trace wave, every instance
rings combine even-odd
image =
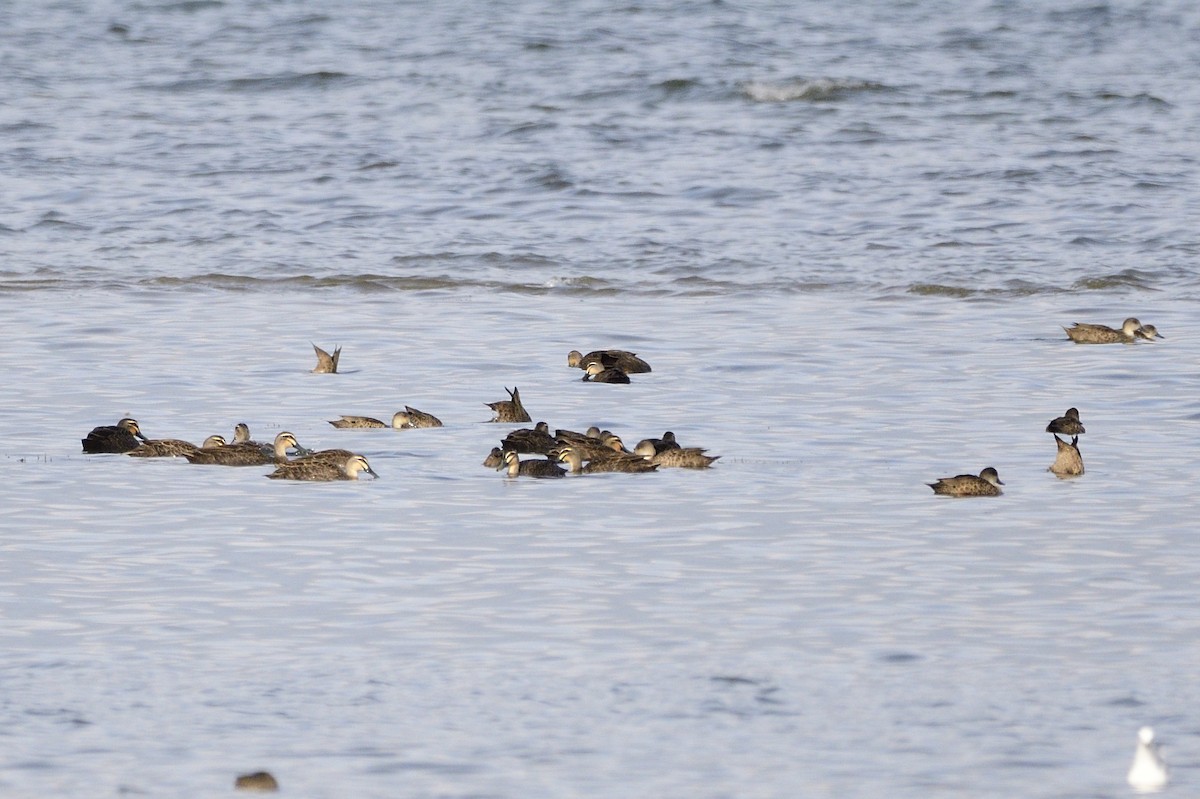
[[[751,81],[742,85],[742,91],[748,98],[756,102],[766,102],[775,103],[797,101],[817,102],[834,100],[850,94],[885,90],[889,88],[883,84],[870,81],[851,79],[819,78],[817,79],[800,79],[782,82]]]

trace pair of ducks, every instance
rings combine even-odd
[[[568,353],[567,366],[584,370],[585,374],[582,380],[586,382],[618,384],[630,384],[629,374],[648,373],[652,371],[650,365],[634,353],[622,350],[609,349],[593,351],[583,355],[575,349]]]
[[[1077,408],[1072,407],[1062,416],[1054,419],[1046,426],[1046,432],[1053,433],[1057,448],[1056,460],[1047,470],[1060,477],[1078,476],[1084,473],[1083,463],[1078,447],[1078,436],[1086,432]],[[954,496],[998,496],[1003,493],[1000,487],[1004,485],[994,467],[987,467],[978,475],[967,474],[941,478],[929,485],[936,494]],[[1071,443],[1059,438],[1059,434],[1073,436]]]
[[[410,429],[443,427],[442,421],[433,415],[406,405],[404,411],[396,412],[392,417],[390,425],[371,417],[344,415],[338,420],[332,420],[328,423],[338,429],[356,429],[377,428]]]
[[[1133,343],[1140,339],[1151,340],[1158,338],[1164,338],[1153,325],[1142,325],[1137,318],[1131,317],[1125,320],[1119,330],[1104,325],[1083,323],[1076,323],[1070,328],[1063,328],[1069,339],[1077,343],[1090,343],[1094,344],[1109,343]]]

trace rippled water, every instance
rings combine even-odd
[[[0,540],[0,794],[224,796],[238,773],[268,768],[292,796],[1121,796],[1137,727],[1154,724],[1174,767],[1172,792],[1187,791],[1197,744],[1197,500],[1196,198],[1197,11],[1185,4],[874,3],[852,14],[819,4],[457,5],[112,2],[2,9],[0,291],[7,401],[0,405],[0,465],[5,509]],[[710,471],[512,481],[479,465],[510,426],[489,424],[486,406],[516,384],[535,419],[563,428],[611,427],[629,443],[667,430],[722,457]],[[281,484],[248,470],[79,454],[80,436],[130,414],[150,436],[200,439],[244,421],[264,440],[287,428],[307,445],[364,451],[381,478],[350,484]],[[565,352],[604,346],[636,350],[655,366],[628,386],[584,385]],[[1046,422],[1074,404],[1083,413],[1085,476],[1056,480]],[[1059,327],[1078,320],[1116,324],[1134,313],[1167,337],[1133,346],[1074,346]],[[407,403],[440,416],[442,430],[338,432],[324,422],[346,412],[385,418]],[[998,467],[1007,493],[994,501],[934,498],[924,482],[989,465]],[[344,348],[340,375],[313,375],[310,343]]]

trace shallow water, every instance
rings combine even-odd
[[[0,475],[5,508],[0,564],[0,792],[15,795],[226,795],[237,773],[269,768],[291,796],[443,796],[1120,796],[1138,726],[1155,725],[1174,768],[1172,792],[1187,791],[1197,736],[1196,485],[1195,152],[1196,64],[1183,57],[1200,21],[1191,7],[878,4],[847,20],[814,4],[543,8],[464,4],[420,13],[367,3],[311,11],[296,4],[111,4],[6,12],[5,188],[0,197],[0,311],[7,402],[0,405]],[[511,426],[487,424],[489,403],[516,384],[534,418],[560,428],[611,427],[629,444],[667,430],[722,457],[712,470],[511,481],[479,464]],[[292,484],[262,479],[265,471],[79,454],[80,436],[130,414],[149,436],[198,440],[245,420],[260,440],[290,429],[305,445],[363,451],[381,477],[356,483]],[[626,387],[583,384],[565,353],[604,346],[634,349],[655,367]],[[1056,451],[1044,424],[1074,404],[1083,412],[1085,476],[1061,481],[1045,471]],[[1073,321],[1117,323],[1134,313],[1168,337],[1132,346],[1076,346],[1060,330]],[[444,429],[336,431],[325,422],[347,412],[386,418],[407,403],[440,416]],[[996,465],[1006,496],[981,501],[934,497],[924,482]],[[313,375],[310,343],[344,347],[340,375]]]

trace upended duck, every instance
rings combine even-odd
[[[997,470],[991,466],[983,469],[979,475],[964,474],[951,477],[940,478],[936,482],[928,484],[935,494],[964,497],[977,496],[998,496],[1002,494],[1000,487],[1005,484],[999,479]]]
[[[197,452],[202,449],[213,449],[226,445],[226,441],[222,435],[213,435],[206,438],[200,447],[184,440],[172,439],[164,439],[148,440],[137,448],[124,453],[131,457],[180,457]]]
[[[203,449],[183,455],[190,463],[206,465],[249,466],[288,462],[287,449],[301,449],[293,433],[284,431],[276,436],[270,452],[266,452],[258,445],[252,442],[233,444],[213,449]]]
[[[279,464],[273,472],[264,476],[272,479],[278,479],[304,481],[324,481],[357,480],[360,472],[365,472],[379,478],[363,455],[352,454],[348,457],[340,460],[328,459],[320,459],[316,460],[302,459]]]
[[[1070,443],[1054,435],[1057,449],[1055,462],[1047,469],[1059,477],[1065,477],[1076,476],[1084,474],[1084,466],[1078,446],[1078,436],[1074,436]]]
[[[340,357],[341,347],[336,347],[334,352],[331,354],[314,344],[312,344],[317,360],[317,365],[312,371],[313,373],[326,374],[336,373]]]
[[[572,350],[568,355],[568,366],[586,370],[590,363],[597,362],[606,368],[616,368],[627,374],[648,373],[652,371],[650,365],[634,353],[622,350],[609,349],[593,351],[583,355],[577,350]]]
[[[511,391],[504,387],[511,399],[486,404],[494,413],[493,422],[512,423],[527,423],[533,421],[522,404],[519,393],[519,389],[515,387]]]
[[[123,418],[115,425],[108,425],[95,427],[81,440],[83,452],[88,454],[109,453],[124,453],[135,449],[148,440],[141,432],[138,422],[131,418]]]
[[[504,462],[496,471],[506,470],[506,475],[511,478],[515,478],[519,476],[525,476],[537,478],[561,478],[567,473],[553,461],[546,459],[533,459],[521,460],[518,453],[514,451],[509,451],[504,454]]]
[[[1057,434],[1077,436],[1086,433],[1085,429],[1081,422],[1079,412],[1077,408],[1071,407],[1063,415],[1052,420],[1046,427],[1046,432]]]
[[[1131,343],[1137,340],[1139,330],[1142,326],[1138,319],[1132,317],[1125,320],[1119,330],[1104,325],[1083,323],[1076,323],[1070,328],[1063,328],[1069,339],[1077,343]]]

